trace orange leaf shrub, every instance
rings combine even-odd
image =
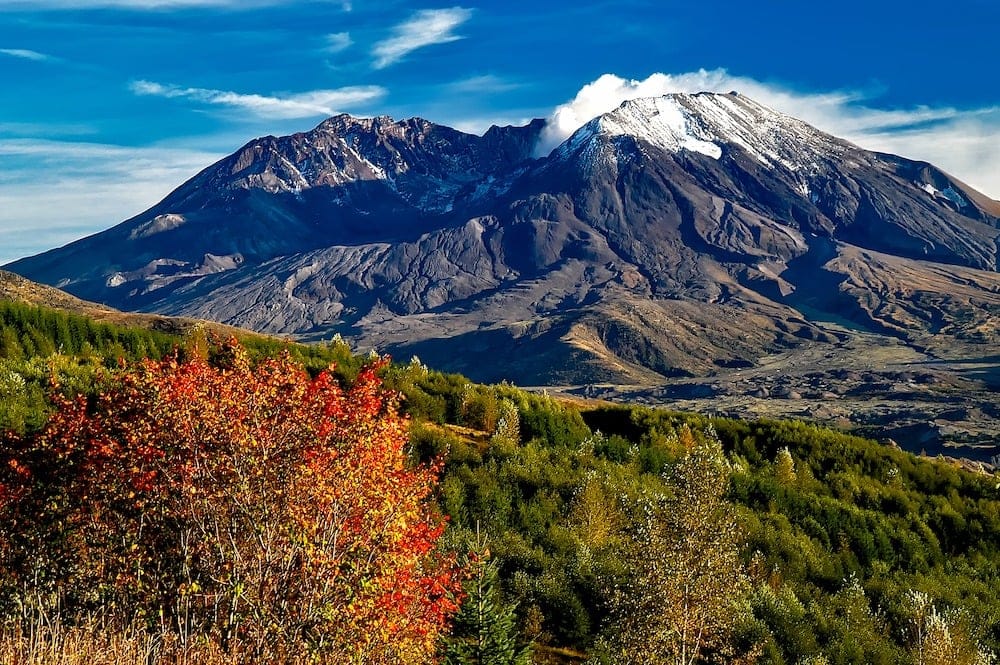
[[[406,454],[406,421],[398,414],[396,397],[382,388],[377,363],[364,368],[350,389],[343,389],[327,371],[314,378],[286,356],[251,365],[244,350],[233,341],[218,350],[212,359],[146,361],[119,374],[112,387],[94,399],[58,400],[57,412],[30,447],[48,461],[36,467],[60,470],[44,483],[62,509],[59,542],[70,542],[78,557],[63,578],[79,607],[110,608],[177,631],[182,637],[205,635],[258,659],[308,648],[341,662],[420,663],[432,660],[438,637],[455,611],[460,581],[455,561],[435,547],[445,525],[427,504],[440,468],[409,466]],[[0,482],[0,511],[15,513],[29,487],[22,461],[12,458]]]

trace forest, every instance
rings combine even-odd
[[[256,336],[220,341],[198,330],[184,337],[112,325],[29,305],[0,302],[0,658],[10,663],[531,663],[993,663],[1000,642],[1000,483],[997,478],[805,422],[744,422],[628,405],[561,400],[504,384],[485,386],[410,362],[355,355],[340,340],[309,346]]]

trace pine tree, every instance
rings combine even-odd
[[[0,333],[0,358],[5,358],[15,360],[19,360],[25,357],[24,351],[14,329],[10,327],[3,327]]]
[[[520,644],[515,619],[515,606],[503,602],[500,592],[496,562],[488,559],[488,550],[473,562],[475,572],[465,585],[466,598],[456,618],[453,637],[448,640],[445,656],[445,665],[530,665],[532,650],[531,644]]]

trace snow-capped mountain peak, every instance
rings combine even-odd
[[[675,94],[661,97],[636,99],[624,102],[619,108],[592,121],[592,132],[611,137],[625,135],[644,140],[652,144],[673,152],[683,149],[704,154],[716,159],[722,156],[722,147],[717,143],[718,137],[712,134],[696,114]]]
[[[729,146],[736,146],[767,167],[778,164],[794,170],[809,170],[820,159],[854,147],[848,143],[826,134],[800,121],[736,93],[670,94],[658,97],[627,100],[616,109],[592,120],[570,137],[557,152],[566,155],[572,154],[596,137],[628,136],[672,153],[684,150],[703,154],[719,160]]]
[[[396,120],[388,116],[362,117],[340,114],[324,121],[313,130],[284,137],[265,137],[252,141],[205,176],[211,188],[235,191],[263,190],[272,194],[284,193],[299,196],[312,189],[344,187],[357,190],[359,183],[380,183],[394,198],[398,197],[426,212],[442,213],[451,209],[458,194],[466,188],[508,172],[511,166],[530,157],[530,150],[542,125],[534,124],[523,127],[493,128],[482,137],[469,134],[419,118]],[[338,203],[348,204],[346,194],[333,197]]]

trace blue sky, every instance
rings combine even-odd
[[[306,2],[282,0],[0,0],[0,263],[41,251],[112,225],[149,207],[194,173],[257,136],[307,130],[331,114],[418,116],[479,133],[491,124],[522,123],[533,117],[551,118],[549,140],[554,143],[593,116],[631,96],[706,89],[736,90],[864,146],[931,161],[996,198],[1000,198],[1000,58],[995,42],[1000,16],[994,0],[957,0],[943,4],[843,0],[836,3],[808,3],[789,0],[672,2],[629,0],[583,3],[576,0],[439,3],[349,0]]]

